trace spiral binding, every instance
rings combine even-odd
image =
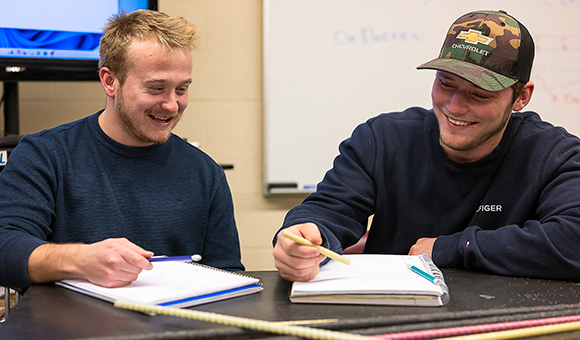
[[[227,274],[235,275],[248,278],[255,279],[256,279],[260,281],[256,284],[262,285],[262,283],[261,279],[244,273],[245,272],[239,271],[230,271],[200,263],[192,261],[185,261],[185,264],[186,263],[198,266],[220,272],[229,273]]]

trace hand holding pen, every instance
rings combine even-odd
[[[154,256],[147,259],[151,262],[156,262],[175,261],[190,261],[197,262],[201,261],[202,257],[198,254],[193,254],[195,255],[172,256]]]

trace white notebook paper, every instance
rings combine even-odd
[[[429,256],[387,255],[358,254],[354,255],[344,255],[352,262],[348,265],[335,261],[330,261],[321,267],[315,278],[308,282],[293,282],[290,300],[297,303],[363,304],[390,305],[439,306],[446,304],[449,299],[448,289],[441,272],[434,264]],[[439,280],[439,284],[434,283],[409,269],[408,265],[413,265]]]
[[[111,302],[122,300],[174,307],[186,307],[258,292],[263,289],[259,279],[246,275],[242,272],[231,272],[191,262],[168,261],[153,263],[154,268],[149,271],[143,270],[137,280],[125,287],[107,288],[91,283],[85,280],[65,280],[56,282],[57,285],[85,294]]]

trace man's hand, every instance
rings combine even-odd
[[[35,282],[50,282],[65,279],[86,279],[91,282],[106,287],[118,287],[127,285],[136,280],[142,269],[149,270],[154,266],[146,259],[153,256],[152,252],[145,250],[124,238],[118,239],[108,239],[91,244],[45,244],[38,247],[32,252],[28,262],[28,271],[31,280]]]
[[[326,257],[319,252],[315,247],[301,245],[285,237],[278,233],[277,238],[277,242],[274,248],[273,253],[275,264],[282,278],[291,281],[310,281],[319,271],[319,265]],[[318,227],[312,223],[304,223],[306,224],[295,225],[285,229],[288,232],[293,233],[310,241],[315,244],[322,245],[322,238]]]
[[[417,255],[426,254],[430,256],[432,256],[433,246],[436,239],[437,238],[419,238],[416,243],[411,247],[408,255]]]

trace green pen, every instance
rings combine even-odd
[[[435,284],[438,285],[441,283],[441,280],[436,278],[433,276],[429,274],[424,271],[413,265],[407,265],[410,270],[426,279]]]

